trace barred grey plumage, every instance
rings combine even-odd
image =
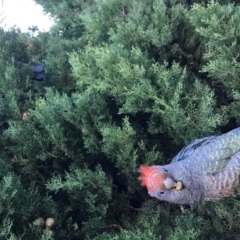
[[[140,169],[142,185],[146,186],[150,195],[153,197],[170,202],[181,204],[190,204],[202,201],[216,201],[229,196],[234,195],[234,191],[239,183],[240,169],[240,127],[225,134],[218,136],[212,136],[199,139],[193,141],[182,149],[172,160],[170,164],[163,166],[159,166],[157,165],[149,167],[143,166]],[[176,189],[176,184],[168,185],[172,182],[175,183],[181,183],[184,187],[181,189]]]

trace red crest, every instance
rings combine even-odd
[[[165,172],[160,171],[159,168],[153,166],[151,167],[145,165],[141,165],[139,169],[138,170],[140,173],[141,174],[138,179],[141,181],[141,185],[147,187],[148,191],[159,190],[165,190],[166,188],[163,181],[168,177],[168,174]]]

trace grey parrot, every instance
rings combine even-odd
[[[234,192],[239,183],[240,171],[240,127],[225,134],[217,136],[212,136],[199,139],[193,141],[182,149],[172,160],[170,164],[163,166],[158,165],[148,166],[141,165],[139,169],[140,175],[139,179],[142,185],[147,187],[149,195],[158,199],[179,204],[193,204],[202,201],[216,201],[229,196],[234,196]]]

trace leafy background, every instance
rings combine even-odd
[[[240,125],[240,87],[239,83],[240,69],[240,11],[239,2],[235,1],[135,0],[57,0],[35,0],[56,19],[56,25],[47,33],[39,33],[37,37],[13,29],[7,32],[0,28],[0,186],[0,233],[1,239],[93,239],[97,240],[148,239],[186,240],[199,239],[240,239],[240,194],[237,188],[236,197],[213,203],[205,202],[192,206],[180,206],[159,201],[149,197],[146,190],[141,187],[137,179],[138,175],[137,169],[142,164],[166,164],[190,140],[228,131]],[[46,75],[43,82],[32,81],[30,62],[44,62]],[[32,225],[37,217],[56,219],[52,229]]]

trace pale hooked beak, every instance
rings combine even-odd
[[[167,189],[171,189],[176,188],[174,189],[179,190],[183,189],[183,184],[179,181],[175,182],[171,177],[167,177],[163,182],[166,188]]]

